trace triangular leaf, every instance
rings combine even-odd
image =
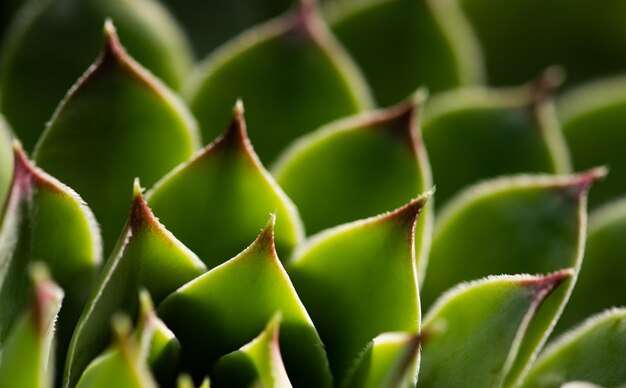
[[[251,129],[250,136],[261,159],[266,163],[273,162],[277,155],[293,140],[332,120],[362,111],[371,105],[365,84],[355,67],[326,29],[313,1],[301,0],[299,7],[292,13],[246,32],[213,54],[198,68],[195,77],[191,79],[188,97],[192,110],[200,122],[203,135],[207,140],[217,136],[228,119],[231,103],[242,96],[250,108],[248,116]]]
[[[626,357],[626,308],[610,310],[591,318],[572,331],[564,335],[544,351],[526,378],[523,387],[539,388],[556,386],[572,380],[581,380],[597,384],[606,387],[626,386],[626,369],[623,364]]]
[[[336,10],[331,18],[331,28],[360,66],[372,87],[378,102],[384,105],[394,104],[404,98],[419,86],[426,86],[432,91],[439,91],[478,82],[482,79],[482,64],[479,50],[472,33],[454,2],[428,1],[379,0],[347,2]]]
[[[557,81],[553,72],[547,72],[545,76],[534,84],[523,88],[498,90],[488,89],[465,89],[439,95],[427,104],[424,114],[423,136],[433,168],[433,173],[437,183],[437,205],[441,206],[462,188],[488,178],[515,173],[537,172],[556,173],[567,173],[570,169],[569,156],[556,119],[553,106],[547,94]]]
[[[141,287],[145,287],[158,302],[185,283],[203,273],[206,269],[202,262],[159,223],[148,207],[141,192],[138,181],[136,181],[134,199],[129,220],[116,248],[113,252],[102,271],[74,332],[70,346],[65,371],[66,384],[74,385],[82,371],[93,358],[101,352],[108,343],[110,331],[110,318],[114,313],[122,311],[134,317],[137,307],[137,293]]]
[[[33,295],[31,305],[25,311],[13,327],[4,346],[0,347],[0,386],[5,387],[36,388],[46,388],[52,386],[54,363],[53,344],[54,326],[63,298],[63,291],[53,282],[48,277],[43,268],[32,268],[31,272],[33,279]]]
[[[470,381],[472,385],[483,387],[510,386],[509,375],[515,362],[521,357],[526,364],[529,356],[521,353],[523,338],[534,335],[529,329],[539,310],[550,299],[558,297],[552,293],[562,283],[573,276],[573,270],[567,270],[546,276],[498,276],[467,284],[463,284],[445,294],[425,317],[423,331],[426,337],[422,353],[419,381],[421,385],[432,387],[455,387],[464,386]]]
[[[379,216],[330,229],[315,236],[295,253],[288,267],[290,275],[298,292],[314,321],[327,350],[331,369],[337,382],[342,383],[350,367],[360,353],[372,338],[384,332],[395,331],[417,332],[419,328],[420,313],[414,245],[414,230],[417,217],[431,194],[427,194],[396,210]]]
[[[240,254],[182,287],[163,301],[158,310],[160,316],[176,335],[183,347],[184,362],[197,377],[204,376],[219,358],[243,346],[257,335],[276,312],[281,312],[282,316],[280,343],[280,348],[289,378],[295,386],[327,387],[331,385],[330,374],[321,341],[310,319],[277,256],[274,247],[274,223],[273,218],[253,243]]]
[[[263,224],[271,212],[275,212],[277,217],[277,249],[281,257],[288,257],[292,250],[303,239],[303,230],[295,207],[258,160],[247,137],[242,105],[239,101],[234,108],[232,121],[225,133],[192,159],[162,179],[147,195],[149,203],[158,217],[211,268],[222,263],[245,248],[258,232],[258,226]]]
[[[131,54],[147,67],[152,72],[171,86],[178,89],[187,73],[191,62],[191,56],[183,35],[167,12],[153,0],[43,0],[32,2],[24,7],[16,17],[19,22],[14,23],[2,52],[2,67],[0,71],[0,92],[4,97],[0,102],[0,108],[27,149],[32,149],[59,102],[72,84],[90,64],[97,53],[102,37],[100,28],[107,17],[114,19]]]

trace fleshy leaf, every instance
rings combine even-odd
[[[522,353],[522,342],[526,337],[542,335],[531,330],[532,322],[538,318],[539,312],[550,304],[551,299],[560,298],[553,291],[573,276],[573,270],[565,270],[554,274],[545,276],[497,276],[458,286],[444,295],[424,319],[423,333],[427,336],[423,347],[419,378],[420,385],[431,387],[457,387],[464,386],[469,382],[474,386],[486,387],[507,386],[512,385],[509,376],[516,362],[527,362],[529,354]]]
[[[362,69],[374,92],[376,98],[381,105],[395,104],[418,87],[425,86],[434,92],[480,82],[482,78],[482,62],[478,45],[464,18],[453,2],[431,1],[379,0],[375,1],[355,1],[337,8],[331,18],[331,28]]]
[[[570,169],[569,155],[556,120],[553,105],[547,95],[555,82],[555,72],[547,72],[543,78],[534,84],[523,88],[498,90],[488,89],[465,89],[442,94],[430,101],[425,110],[423,125],[423,137],[433,168],[433,174],[437,183],[437,205],[441,206],[462,188],[481,180],[507,174],[532,172],[567,173]]]
[[[261,159],[266,163],[273,162],[277,155],[293,140],[332,120],[362,111],[371,105],[365,84],[351,61],[326,29],[313,0],[300,0],[300,4],[295,11],[244,33],[210,56],[197,70],[195,76],[190,81],[187,95],[192,110],[198,119],[205,139],[211,139],[217,136],[228,119],[231,103],[238,98],[243,97],[250,108],[248,115],[251,129],[250,136]]]
[[[157,319],[154,335],[150,347],[150,351],[148,359],[148,363],[156,380],[163,386],[174,386],[180,362],[180,358],[181,348],[180,343],[173,333],[165,325],[160,319]]]
[[[428,308],[435,297],[445,290],[460,282],[500,273],[547,273],[569,268],[579,271],[582,258],[586,233],[586,203],[587,193],[593,181],[604,175],[605,170],[597,169],[577,175],[567,176],[522,176],[502,178],[475,186],[462,193],[443,210],[435,228],[428,270],[422,290],[422,304]],[[519,356],[511,367],[504,385],[512,384],[522,376],[527,365],[523,360],[532,360],[547,338],[555,321],[560,314],[574,285],[574,279],[569,279],[564,286],[559,288],[538,313],[528,329],[528,334],[520,344]]]
[[[3,96],[0,107],[20,139],[24,142],[26,149],[31,149],[44,129],[44,125],[51,117],[58,103],[73,83],[89,65],[97,53],[102,37],[100,28],[107,17],[114,19],[131,54],[147,67],[153,73],[175,89],[179,88],[190,67],[191,61],[190,51],[182,33],[166,11],[153,0],[42,0],[26,5],[18,15],[19,23],[14,23],[3,51],[3,65],[0,71],[0,91]]]
[[[564,335],[544,351],[531,370],[522,386],[537,388],[557,386],[566,382],[574,380],[581,380],[607,387],[625,386],[626,382],[626,368],[624,368],[624,359],[626,359],[626,309],[622,308],[607,311],[591,318],[579,327]]]
[[[413,387],[418,367],[421,338],[418,334],[400,333],[383,333],[370,342],[346,380],[344,387],[363,388],[390,388]]]
[[[558,112],[562,123],[564,135],[572,155],[575,169],[591,168],[595,165],[608,165],[611,172],[605,181],[598,184],[590,198],[590,206],[594,207],[602,203],[620,196],[626,192],[626,183],[622,177],[626,176],[626,158],[624,154],[622,145],[626,143],[626,133],[623,129],[626,125],[626,77],[620,77],[597,82],[575,89],[563,96],[558,105]]]
[[[69,188],[33,165],[23,152],[20,145],[16,143],[14,147],[14,170],[12,184],[4,212],[0,234],[0,304],[2,312],[0,316],[0,347],[18,315],[23,311],[28,299],[28,285],[27,268],[33,261],[41,261],[47,265],[53,277],[65,291],[65,301],[59,317],[58,328],[58,340],[61,357],[64,352],[87,295],[91,288],[101,261],[101,248],[99,231],[92,214],[78,195]]]
[[[420,311],[414,245],[414,234],[417,217],[429,197],[429,193],[392,212],[365,220],[343,225],[323,232],[313,237],[295,253],[293,259],[289,264],[288,271],[301,298],[314,321],[326,348],[333,375],[338,383],[343,383],[347,373],[359,354],[374,337],[384,332],[401,331],[416,333],[419,329]]]
[[[36,149],[35,159],[40,166],[78,191],[91,207],[102,227],[106,252],[111,250],[122,228],[127,212],[132,180],[139,176],[145,184],[151,185],[178,164],[188,159],[198,147],[197,130],[194,120],[177,97],[129,56],[121,45],[112,24],[108,21],[105,25],[105,43],[100,55],[94,64],[73,87],[54,115]]]
[[[63,297],[63,291],[47,277],[46,271],[41,268],[36,267],[31,269],[33,288],[33,294],[31,304],[17,321],[9,335],[5,344],[0,349],[0,387],[41,388],[51,387],[54,367],[53,363],[54,355],[52,351],[53,345],[54,325]]]
[[[284,388],[291,388],[292,386],[286,373],[279,347],[279,330],[281,317],[279,313],[270,320],[263,332],[253,340],[238,350],[222,357],[213,368],[213,383],[218,386],[231,387],[247,387],[254,386]]]
[[[151,294],[157,303],[180,286],[205,272],[206,268],[199,258],[182,244],[160,224],[148,207],[142,194],[137,180],[134,187],[135,194],[129,219],[117,245],[102,271],[74,332],[68,353],[68,357],[65,369],[65,383],[71,386],[77,381],[82,371],[94,357],[100,353],[108,343],[110,331],[110,317],[118,311],[134,316],[137,310],[137,293],[141,287],[145,287]]]
[[[560,332],[577,324],[587,317],[614,306],[626,306],[626,293],[624,289],[626,282],[626,222],[626,197],[606,205],[591,213],[589,219],[589,229],[586,241],[584,261],[575,287],[555,330],[556,332]]]
[[[191,377],[185,374],[184,374],[179,377],[179,378],[177,382],[177,388],[196,388]],[[207,378],[205,378],[202,383],[198,388],[210,388],[210,380]]]
[[[253,243],[240,254],[182,287],[163,301],[158,310],[159,315],[182,343],[184,363],[197,377],[204,376],[219,358],[243,346],[261,332],[268,321],[277,312],[282,313],[280,348],[288,375],[294,386],[327,387],[331,385],[331,378],[321,341],[310,319],[277,256],[274,247],[274,218],[270,222]]]
[[[563,66],[567,70],[569,82],[579,82],[604,75],[621,73],[626,65],[626,28],[620,16],[626,12],[626,3],[620,0],[607,0],[602,2],[602,7],[589,7],[589,0],[569,0],[566,5],[560,0],[455,0],[461,7],[480,41],[490,84],[501,85],[518,84],[534,77],[546,67],[555,64]],[[528,27],[531,20],[533,27]]]
[[[246,29],[280,14],[292,4],[292,0],[257,0],[253,1],[243,0],[230,0],[221,2],[201,0],[161,0],[169,9],[184,28],[198,56],[204,56]]]
[[[11,137],[12,137],[8,124],[0,114],[0,209],[2,209],[8,194],[10,188],[13,172],[13,153]],[[0,210],[0,221],[2,217],[2,210]]]
[[[171,231],[195,252],[211,268],[240,253],[258,233],[258,226],[263,224],[270,213],[275,212],[277,217],[277,249],[281,257],[288,257],[292,250],[303,238],[304,232],[295,206],[260,163],[251,146],[247,136],[242,104],[238,102],[233,111],[233,118],[225,133],[187,163],[182,165],[160,181],[147,195],[149,203],[155,213]]]

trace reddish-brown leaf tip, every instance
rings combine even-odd
[[[534,299],[540,301],[544,300],[561,284],[574,276],[574,269],[568,268],[543,276],[524,278],[519,281],[519,284],[530,288]]]
[[[255,240],[248,249],[252,251],[268,253],[273,257],[278,258],[278,256],[275,247],[275,227],[276,217],[275,213],[272,213],[268,221]]]
[[[49,310],[58,308],[64,296],[64,292],[57,284],[52,281],[47,268],[43,263],[36,262],[31,264],[29,270],[34,292],[33,293],[34,298],[32,308],[32,313],[40,335],[42,336],[46,335],[49,326],[50,313],[56,313]]]
[[[434,194],[434,188],[414,199],[405,205],[392,211],[379,216],[381,220],[396,222],[404,226],[407,226],[412,229],[414,227],[418,217],[428,201]]]
[[[590,189],[595,182],[604,178],[605,178],[608,173],[608,169],[605,167],[597,167],[573,176],[567,183],[564,188],[567,194],[576,199],[580,198],[587,195]]]
[[[143,190],[140,184],[139,178],[135,178],[133,186],[133,201],[129,218],[129,228],[134,231],[144,227],[150,227],[157,230],[161,229],[159,221],[154,215],[152,211],[149,207],[143,194]]]

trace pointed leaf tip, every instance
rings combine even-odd
[[[565,82],[566,74],[563,68],[559,66],[550,66],[544,70],[541,74],[535,81],[531,87],[531,101],[534,106],[542,103],[551,97],[556,90]]]
[[[264,227],[261,232],[252,244],[251,244],[249,249],[251,249],[263,252],[269,252],[272,257],[279,258],[275,248],[275,228],[276,214],[272,213],[268,221]]]
[[[435,190],[434,188],[417,197],[407,204],[383,215],[379,216],[381,220],[396,220],[404,224],[405,223],[413,227],[416,222],[419,215],[424,208],[429,199],[434,195]]]
[[[100,65],[107,63],[107,61],[113,59],[118,60],[121,58],[126,56],[126,51],[121,43],[115,26],[110,18],[107,18],[104,23],[103,31],[104,39],[102,47],[100,54],[99,61]]]
[[[566,184],[565,188],[568,194],[575,198],[579,198],[584,195],[587,195],[589,191],[595,182],[600,180],[606,177],[608,173],[608,168],[603,166],[601,167],[597,167],[592,169],[573,176],[571,180]]]
[[[519,282],[520,285],[529,286],[531,287],[536,299],[540,301],[545,299],[549,294],[565,281],[573,277],[575,271],[571,268],[567,268],[544,276],[525,278],[521,278]]]
[[[212,143],[207,146],[204,150],[208,151],[215,147],[222,145],[229,146],[240,146],[249,153],[253,153],[251,147],[247,131],[247,127],[245,117],[245,111],[243,103],[241,99],[238,99],[233,107],[231,119],[225,132]]]
[[[36,262],[30,265],[29,271],[32,282],[34,286],[34,296],[33,314],[40,333],[44,336],[48,329],[50,317],[49,312],[51,306],[59,306],[64,296],[64,291],[52,280],[49,272],[44,263]]]
[[[136,178],[133,187],[133,202],[129,219],[129,225],[132,230],[136,230],[144,225],[151,226],[155,229],[160,230],[161,228],[160,223],[149,207],[143,194],[143,190],[139,182],[139,178]]]

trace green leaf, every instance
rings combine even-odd
[[[14,177],[4,212],[0,234],[0,304],[2,312],[0,316],[0,347],[17,316],[23,311],[28,299],[28,285],[27,268],[33,261],[41,261],[49,267],[52,275],[65,291],[66,299],[58,321],[59,348],[64,350],[94,280],[101,261],[101,248],[99,232],[92,215],[79,196],[69,188],[33,165],[22,151],[20,145],[16,143],[14,147]]]
[[[198,258],[161,225],[148,207],[142,194],[137,180],[134,186],[134,199],[129,219],[117,245],[100,274],[93,291],[74,332],[68,353],[64,379],[66,386],[72,386],[90,361],[101,352],[108,343],[110,332],[110,317],[117,312],[123,312],[133,317],[137,310],[137,293],[141,287],[145,287],[158,303],[177,288],[205,272],[206,268]]]
[[[155,185],[147,195],[149,203],[158,217],[211,268],[220,264],[243,250],[258,233],[258,226],[263,224],[270,213],[275,212],[277,217],[277,247],[280,257],[288,257],[295,246],[303,239],[304,233],[295,206],[260,163],[247,137],[242,104],[238,102],[233,111],[233,118],[226,132],[191,160],[178,168]]]
[[[515,276],[497,276],[458,286],[441,297],[437,303],[425,318],[423,330],[425,335],[419,379],[420,385],[431,387],[459,387],[471,382],[472,386],[489,387],[511,386],[510,375],[516,362],[527,363],[529,354],[524,354],[522,345],[525,337],[542,335],[531,330],[531,323],[536,320],[541,309],[545,309],[551,299],[560,299],[554,292],[557,287],[571,278],[575,273],[570,269],[546,276],[519,275]]]
[[[626,192],[626,184],[622,178],[626,173],[626,160],[621,145],[626,142],[626,135],[623,129],[626,124],[626,77],[621,77],[600,81],[572,90],[559,101],[558,108],[559,116],[562,122],[564,136],[571,151],[575,169],[589,168],[596,165],[608,165],[611,172],[605,181],[598,184],[590,198],[590,206],[594,207],[610,200],[615,199]]]
[[[626,233],[626,197],[619,200],[606,205],[591,213],[589,219],[589,230],[587,235],[584,261],[575,287],[555,330],[559,332],[581,322],[584,318],[614,306],[626,306],[626,294],[623,289],[626,282],[626,241],[624,237]]]
[[[224,356],[218,361],[213,370],[213,381],[217,386],[232,387],[248,387],[252,386],[286,388],[292,388],[284,366],[279,346],[279,330],[281,317],[278,313],[270,321],[262,333],[253,340],[238,350]]]
[[[507,174],[532,172],[565,173],[570,171],[569,155],[556,120],[553,105],[547,94],[552,86],[554,73],[548,71],[545,76],[534,84],[519,88],[497,90],[480,88],[459,90],[439,95],[426,105],[423,124],[423,137],[433,168],[433,174],[437,183],[437,205],[443,205],[462,188],[481,180]]]
[[[53,365],[54,356],[51,351],[53,346],[54,325],[63,299],[63,291],[53,282],[49,279],[45,270],[36,267],[31,269],[33,294],[31,304],[22,314],[11,331],[4,346],[0,347],[0,386],[7,387],[34,388],[41,388],[52,387]]]
[[[129,56],[121,45],[112,24],[108,21],[105,25],[105,42],[100,56],[73,88],[58,109],[37,146],[34,158],[40,166],[72,187],[89,203],[102,227],[105,251],[112,249],[122,227],[127,213],[132,180],[139,176],[145,184],[151,185],[178,164],[188,159],[196,149],[198,144],[195,122],[180,100],[170,91]]]
[[[331,28],[362,69],[373,90],[378,102],[383,105],[395,104],[420,86],[426,86],[434,92],[480,82],[482,77],[482,62],[478,45],[464,18],[453,2],[396,0],[377,0],[348,2],[331,13]]]
[[[196,385],[194,384],[192,379],[188,375],[184,374],[179,377],[179,378],[177,382],[177,388],[196,388]],[[210,381],[207,377],[198,388],[210,388]]]
[[[326,348],[333,375],[338,383],[342,383],[358,355],[374,337],[383,332],[398,331],[417,332],[419,328],[420,313],[414,244],[414,228],[419,213],[432,193],[427,193],[395,211],[365,220],[343,225],[323,232],[313,237],[295,253],[288,269],[297,291],[314,321]]]
[[[11,183],[13,171],[13,151],[11,146],[12,142],[12,134],[8,125],[8,124],[0,114],[0,207],[2,207],[7,197]],[[0,209],[0,220],[2,216],[2,211]]]
[[[421,338],[419,334],[399,333],[383,333],[370,342],[346,380],[344,387],[365,388],[384,388],[413,387],[418,367]]]
[[[148,363],[155,378],[161,386],[175,386],[176,379],[180,364],[180,359],[181,347],[180,343],[173,333],[158,317],[156,321],[155,331],[152,340],[148,357]]]
[[[274,217],[254,242],[240,254],[182,287],[163,301],[158,310],[159,315],[175,334],[182,344],[184,361],[196,377],[204,376],[219,358],[243,346],[257,335],[276,312],[282,313],[280,348],[289,378],[295,386],[326,387],[331,386],[331,378],[321,341],[310,319],[277,256],[274,246]]]
[[[427,307],[431,305],[433,299],[443,291],[460,282],[501,273],[548,273],[572,267],[577,273],[581,263],[586,233],[586,203],[587,193],[593,181],[603,176],[605,171],[600,168],[577,175],[567,176],[532,175],[502,178],[474,186],[457,197],[442,212],[435,229],[427,276],[422,289],[422,304]],[[518,357],[507,376],[506,385],[514,384],[516,379],[524,374],[525,360],[532,360],[547,338],[555,321],[560,314],[571,292],[575,278],[567,281],[541,309],[528,329],[529,334],[522,341]]]
[[[300,0],[300,5],[294,12],[247,31],[211,55],[196,71],[195,75],[190,81],[187,95],[193,112],[199,120],[203,135],[207,140],[217,136],[228,119],[230,107],[237,98],[243,97],[250,108],[248,116],[251,129],[250,136],[258,154],[265,163],[273,162],[279,152],[295,139],[332,120],[362,111],[371,105],[366,86],[355,66],[330,35],[320,17],[313,1]]]
[[[523,386],[536,388],[557,386],[572,380],[582,380],[608,387],[623,386],[626,382],[626,368],[624,368],[624,359],[626,359],[626,308],[610,310],[591,318],[574,330],[564,335],[544,351],[528,375]]]
[[[152,0],[41,0],[31,2],[22,9],[8,34],[2,55],[3,62],[0,71],[0,92],[3,96],[0,108],[27,149],[31,150],[58,103],[72,84],[90,64],[97,53],[102,37],[100,28],[107,17],[114,19],[131,54],[171,87],[178,89],[191,64],[191,55],[183,35],[166,11]]]
[[[233,0],[225,1],[187,0],[183,1],[175,0],[160,0],[172,13],[184,28],[195,50],[197,56],[203,56],[209,53],[244,30],[267,20],[283,12],[292,4],[292,0]]]
[[[535,76],[544,68],[556,63],[564,67],[567,71],[569,81],[573,83],[591,79],[601,75],[615,74],[622,72],[626,63],[626,51],[623,47],[626,40],[626,29],[621,17],[626,11],[626,3],[620,0],[604,0],[601,7],[590,8],[587,0],[569,0],[566,7],[561,0],[457,0],[473,27],[482,47],[490,83],[500,85],[515,84],[523,82]],[[532,28],[528,27],[531,20]]]

